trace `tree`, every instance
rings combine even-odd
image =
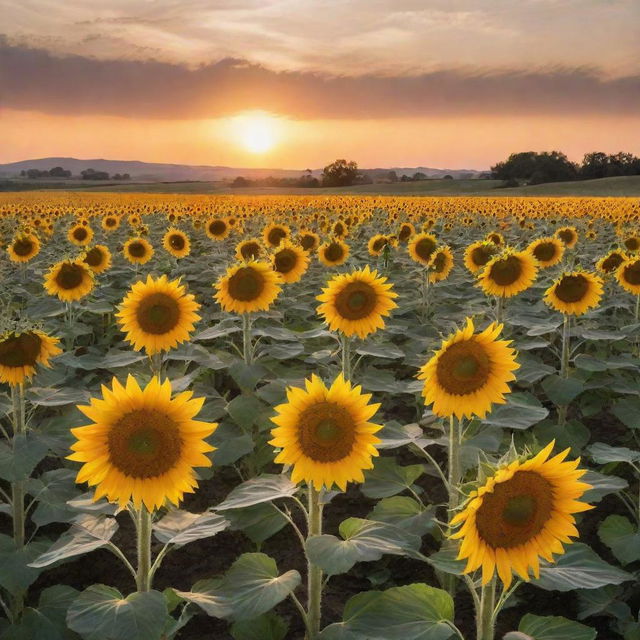
[[[247,178],[241,176],[237,176],[233,181],[231,184],[232,187],[237,188],[247,187],[251,185],[250,181],[246,179]]]
[[[448,174],[443,177],[444,180],[452,180],[454,179],[452,175]]]
[[[425,180],[427,179],[427,175],[421,172],[417,172],[413,174],[412,179],[414,181],[420,181]]]
[[[57,166],[49,170],[49,176],[53,177],[66,178],[71,176],[71,170],[65,170],[63,167]]]
[[[566,155],[558,151],[544,152],[530,152],[512,153],[506,161],[500,162],[491,168],[493,178],[511,182],[518,181],[523,181],[530,184],[537,184],[546,182],[575,180],[578,175],[578,166],[569,161]]]
[[[335,187],[336,186],[349,186],[354,184],[358,176],[358,167],[356,162],[343,159],[339,159],[324,167],[322,175],[322,182],[323,186]]]
[[[82,171],[81,172],[82,179],[87,180],[108,180],[110,175],[106,172],[96,171],[92,168],[89,168]]]

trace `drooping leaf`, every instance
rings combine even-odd
[[[209,512],[199,514],[177,509],[171,511],[153,526],[154,535],[160,542],[181,546],[190,542],[214,536],[228,527],[229,523],[225,518],[215,513]]]

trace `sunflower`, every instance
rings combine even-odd
[[[384,249],[388,244],[388,239],[386,235],[380,234],[376,234],[368,240],[367,247],[369,255],[376,257],[381,255]]]
[[[228,269],[225,275],[221,276],[214,286],[217,291],[214,298],[226,312],[247,313],[257,311],[266,311],[275,300],[281,291],[282,276],[272,269],[270,263],[252,260],[243,262]]]
[[[179,259],[189,255],[191,248],[190,241],[187,235],[183,232],[175,228],[171,228],[163,235],[163,247],[174,257]]]
[[[30,233],[18,233],[7,248],[8,255],[12,262],[23,263],[27,263],[39,253],[41,245],[37,235]]]
[[[372,271],[367,267],[349,273],[337,275],[329,280],[328,285],[317,298],[322,304],[317,307],[318,314],[322,316],[332,330],[341,332],[347,336],[358,335],[361,339],[385,326],[384,317],[389,315],[391,310],[398,305],[393,301],[397,296],[385,277],[378,277],[377,271]]]
[[[627,251],[632,252],[637,252],[640,248],[640,237],[635,235],[631,235],[626,237],[623,241],[624,246]]]
[[[537,261],[526,251],[507,250],[501,254],[493,258],[486,264],[479,277],[479,283],[485,294],[499,296],[507,298],[514,296],[529,288],[536,278],[537,274]]]
[[[565,246],[562,241],[557,238],[548,236],[532,241],[527,248],[526,251],[534,257],[540,267],[546,268],[556,265],[562,260],[565,250]]]
[[[46,367],[50,367],[49,359],[63,352],[58,346],[59,340],[39,330],[32,330],[19,333],[13,332],[6,333],[0,337],[0,382],[15,385],[22,384],[34,375],[37,363]]]
[[[101,223],[102,228],[106,231],[113,231],[117,229],[120,225],[121,220],[120,216],[112,214],[108,214],[103,217]]]
[[[373,468],[372,457],[379,455],[375,445],[381,441],[375,434],[383,426],[368,422],[379,408],[380,404],[369,404],[371,394],[361,394],[361,386],[353,387],[339,375],[329,389],[316,374],[305,381],[305,388],[287,388],[287,402],[276,407],[277,415],[270,419],[278,426],[273,429],[271,444],[282,449],[275,459],[277,463],[293,465],[291,480],[296,483],[304,481],[319,491],[323,486],[329,489],[335,484],[344,492],[349,481],[364,482],[363,470]]]
[[[77,224],[69,229],[67,236],[69,242],[77,246],[87,246],[91,241],[94,235],[91,226],[81,224]]]
[[[305,251],[312,252],[318,248],[320,244],[320,237],[314,232],[305,230],[301,230],[298,235],[298,241],[300,245]]]
[[[451,520],[451,526],[462,526],[450,537],[462,540],[458,556],[458,560],[467,559],[465,573],[470,573],[482,567],[482,585],[487,584],[493,577],[496,570],[506,589],[511,585],[513,570],[525,581],[530,581],[530,571],[539,578],[539,557],[553,563],[553,554],[564,554],[563,544],[570,544],[578,535],[573,514],[591,509],[591,505],[578,501],[591,486],[579,480],[587,471],[576,468],[580,460],[565,461],[570,448],[549,459],[554,446],[553,441],[534,457],[522,462],[518,460],[500,468],[475,491],[471,493],[464,509]]]
[[[94,274],[88,266],[82,259],[70,260],[61,261],[52,266],[49,271],[45,276],[44,287],[47,292],[51,295],[57,295],[60,300],[64,302],[70,302],[79,300],[91,292],[94,286]]]
[[[265,245],[272,248],[277,248],[281,241],[289,237],[290,233],[290,230],[288,226],[281,224],[270,224],[263,230],[263,237]]]
[[[486,240],[498,246],[504,246],[505,242],[504,237],[501,233],[497,232],[491,232],[486,236]]]
[[[349,256],[350,252],[349,245],[337,238],[322,244],[318,250],[318,255],[321,262],[326,266],[339,266],[345,263]]]
[[[408,222],[405,222],[401,224],[397,235],[399,242],[403,243],[408,241],[415,233],[415,228],[413,224]]]
[[[428,266],[429,266],[429,283],[435,283],[446,279],[450,273],[453,267],[453,255],[450,249],[446,244],[437,248],[431,255]]]
[[[138,510],[143,503],[149,511],[162,507],[167,501],[177,506],[185,493],[192,493],[198,485],[194,467],[211,467],[211,460],[205,454],[215,449],[204,440],[215,431],[217,424],[194,420],[204,402],[203,398],[192,399],[192,391],[186,391],[171,399],[171,384],[168,379],[161,384],[154,376],[143,390],[130,374],[124,387],[113,377],[111,389],[103,385],[103,399],[92,398],[89,406],[77,406],[93,423],[89,425],[70,429],[77,440],[71,447],[72,453],[67,459],[83,463],[75,481],[96,487],[94,502],[104,496],[111,502],[116,502],[124,509],[131,499]]]
[[[207,236],[211,239],[219,241],[225,239],[231,231],[231,228],[228,222],[225,218],[212,218],[207,221],[205,228]]]
[[[437,246],[437,239],[433,234],[425,233],[420,233],[412,237],[408,245],[408,253],[413,260],[424,265],[428,265],[432,255]]]
[[[616,269],[616,278],[619,284],[628,292],[635,295],[640,295],[640,258],[628,258]]]
[[[556,231],[555,236],[556,237],[563,242],[566,248],[573,248],[576,244],[578,240],[578,236],[577,232],[575,228],[570,226],[565,226],[567,227],[562,227]]]
[[[123,250],[123,255],[130,263],[143,265],[150,261],[154,254],[154,250],[149,241],[142,237],[135,237],[126,241]]]
[[[103,245],[96,245],[85,253],[83,260],[94,273],[98,274],[102,273],[110,268],[112,263],[112,256],[107,246]]]
[[[597,261],[596,265],[596,269],[605,274],[610,274],[616,272],[619,266],[628,259],[628,256],[620,250],[614,249]]]
[[[468,317],[466,327],[449,336],[434,355],[420,370],[418,379],[424,380],[423,395],[427,405],[433,404],[432,410],[436,415],[444,417],[455,416],[459,418],[477,416],[483,419],[493,403],[505,404],[504,394],[510,391],[507,383],[515,379],[513,372],[521,366],[515,361],[515,351],[510,345],[512,341],[498,340],[503,325],[492,324],[481,333],[475,334],[473,321]]]
[[[289,283],[293,283],[299,281],[309,266],[309,258],[306,251],[287,240],[283,240],[271,257],[273,269],[281,275],[284,282]]]
[[[235,255],[238,260],[256,260],[260,258],[264,251],[263,246],[260,239],[256,238],[249,238],[242,241],[236,246]]]
[[[571,315],[582,315],[589,309],[597,307],[600,302],[603,292],[602,281],[596,274],[580,271],[562,274],[545,292],[544,301],[550,307],[564,314]]]
[[[473,274],[477,273],[495,254],[498,249],[495,244],[488,241],[479,241],[473,243],[466,248],[464,255],[464,263],[467,269]]]

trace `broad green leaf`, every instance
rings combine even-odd
[[[584,390],[584,385],[581,381],[574,378],[563,378],[557,375],[552,375],[542,380],[542,386],[547,396],[555,405],[560,406],[568,405],[574,399]]]
[[[43,553],[48,545],[46,541],[36,540],[19,549],[12,538],[0,533],[0,586],[4,587],[8,592],[14,594],[26,590],[39,576],[40,570],[31,566],[30,563]]]
[[[432,508],[424,509],[413,497],[399,496],[393,496],[379,501],[369,515],[367,519],[382,522],[389,523],[406,530],[417,535],[422,536],[431,531],[435,527],[434,518],[434,512]]]
[[[508,395],[506,404],[496,406],[488,416],[482,421],[486,424],[499,427],[521,430],[526,429],[535,424],[543,420],[548,416],[549,412],[532,394],[524,392],[517,392]]]
[[[457,548],[455,549],[442,549],[428,557],[428,562],[438,570],[447,573],[455,575],[462,575],[467,563],[465,560],[457,560],[458,550]]]
[[[598,530],[598,534],[603,543],[609,547],[616,558],[624,565],[629,564],[640,559],[640,533],[636,527],[627,517],[615,514],[607,516],[600,524]]]
[[[622,592],[622,588],[615,585],[609,585],[600,589],[592,590],[577,590],[578,613],[577,617],[580,621],[593,616],[602,615],[611,615],[621,620],[627,619],[631,617],[631,611],[629,607],[623,600],[621,596]]]
[[[591,436],[590,430],[581,422],[577,420],[570,420],[562,426],[555,420],[546,420],[534,427],[534,434],[541,444],[545,444],[555,439],[557,449],[562,450],[568,447],[572,448],[572,455],[579,455],[580,451],[588,442]]]
[[[196,605],[202,609],[207,615],[217,618],[228,618],[231,614],[231,603],[228,598],[223,592],[221,588],[222,578],[202,580],[193,585],[192,589],[187,592],[174,590],[174,593],[180,598]]]
[[[391,343],[385,344],[365,343],[364,345],[357,347],[356,352],[357,354],[367,356],[372,356],[385,359],[397,359],[402,358],[406,355],[403,351]]]
[[[281,498],[287,498],[293,496],[298,491],[298,486],[291,481],[288,476],[281,474],[265,474],[247,481],[232,490],[225,500],[216,507],[216,511],[222,511],[230,509],[238,509],[272,501]]]
[[[241,620],[234,623],[231,627],[231,634],[234,640],[284,640],[287,634],[288,626],[284,619],[271,611],[256,618],[249,620]]]
[[[48,450],[47,444],[39,437],[35,434],[30,432],[26,434],[18,434],[14,436],[12,446],[7,445],[4,441],[0,441],[0,477],[11,482],[20,481],[26,479],[31,473],[36,466],[45,456]]]
[[[89,392],[85,390],[71,387],[55,388],[30,387],[27,394],[28,399],[33,405],[51,407],[72,404],[86,404],[90,396]]]
[[[424,473],[424,465],[418,464],[403,466],[398,465],[393,457],[386,456],[375,459],[374,464],[374,468],[365,472],[365,482],[361,486],[361,490],[364,495],[370,498],[383,498],[395,495],[403,491],[412,486],[415,481],[419,477]]]
[[[635,463],[640,461],[640,451],[635,451],[625,447],[613,447],[607,444],[598,442],[588,447],[588,451],[592,459],[599,464],[605,464],[613,462],[618,462]]]
[[[254,446],[253,440],[250,434],[243,431],[239,426],[229,420],[221,423],[210,438],[209,441],[216,449],[212,454],[213,462],[215,466],[231,465],[245,455],[249,453],[253,450]]]
[[[231,509],[224,512],[224,516],[231,524],[231,530],[242,530],[250,539],[256,543],[260,543],[267,539],[282,529],[288,523],[285,517],[270,503],[263,503],[239,509]]]
[[[29,478],[27,485],[27,492],[37,501],[37,505],[31,517],[34,523],[41,526],[55,522],[67,522],[77,515],[77,511],[72,508],[67,502],[77,496],[79,492],[75,482],[76,472],[66,469],[56,469],[45,473],[39,478]]]
[[[215,513],[207,512],[199,514],[177,509],[171,511],[153,526],[154,535],[160,542],[181,546],[190,542],[214,536],[221,531],[227,528],[229,522],[223,517]]]
[[[577,622],[558,616],[538,616],[531,614],[526,614],[521,620],[519,626],[519,631],[525,633],[534,640],[594,640],[596,637],[596,630]]]
[[[265,410],[265,406],[255,395],[249,394],[242,394],[237,396],[227,405],[226,410],[234,421],[244,430],[248,430],[253,426],[260,415]]]
[[[626,426],[631,429],[640,429],[640,397],[630,397],[628,398],[624,398],[614,403],[612,409],[612,413]]]
[[[532,583],[546,590],[569,591],[576,589],[595,589],[612,584],[620,584],[626,581],[634,579],[633,575],[607,563],[603,560],[587,545],[580,543],[574,543],[568,547],[563,555],[559,556],[555,564],[546,564],[540,567],[540,578]]]
[[[117,589],[98,584],[89,587],[78,596],[69,608],[67,614],[67,625],[88,640],[160,640],[167,617],[167,610],[164,597],[161,592],[154,591],[134,593],[125,598]]]
[[[618,492],[625,489],[628,485],[626,480],[620,477],[613,475],[607,475],[592,471],[588,471],[580,480],[586,483],[590,484],[592,488],[588,490],[580,500],[592,504],[598,502],[607,495]]]

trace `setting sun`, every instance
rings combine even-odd
[[[280,119],[266,112],[256,111],[254,112],[247,112],[233,117],[231,123],[231,134],[235,141],[242,146],[245,150],[255,154],[262,154],[272,149],[280,140],[282,134],[281,130],[282,128]]]

